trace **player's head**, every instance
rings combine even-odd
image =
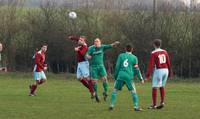
[[[84,45],[86,42],[86,37],[84,36],[80,36],[79,40],[78,41],[79,46],[80,45]]]
[[[153,46],[156,48],[160,48],[161,46],[162,41],[159,39],[155,39],[153,42]]]
[[[1,42],[0,43],[0,53],[3,49],[3,46]]]
[[[48,45],[47,44],[43,44],[41,47],[42,52],[46,52],[47,50]]]
[[[128,52],[132,52],[133,50],[133,49],[132,45],[128,44],[127,44],[125,48],[125,51]]]
[[[101,40],[98,38],[97,37],[94,41],[94,45],[97,47],[100,47],[101,45]]]

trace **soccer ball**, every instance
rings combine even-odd
[[[72,11],[73,12],[69,12],[68,16],[69,14],[69,18],[74,19],[78,18],[77,17],[77,16],[76,12]]]

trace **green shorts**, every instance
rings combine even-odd
[[[122,90],[122,88],[125,84],[126,86],[127,87],[129,91],[134,90],[136,92],[135,86],[133,81],[132,78],[134,77],[130,76],[131,75],[125,72],[121,71],[120,71],[114,85],[114,88],[118,90]]]
[[[101,66],[91,66],[90,71],[92,80],[93,79],[94,80],[98,80],[100,78],[107,76],[107,73],[105,67],[100,65]]]
[[[120,80],[116,80],[114,86],[114,88],[118,90],[122,90],[122,88],[125,84],[129,91],[130,91],[134,90],[136,93],[135,83],[134,85],[133,81],[128,81]]]

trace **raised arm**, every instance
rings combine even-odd
[[[113,47],[118,47],[120,44],[120,42],[118,41],[116,41],[110,45]]]
[[[78,41],[80,37],[76,36],[69,36],[65,39],[69,40],[74,41],[72,42],[78,43]]]

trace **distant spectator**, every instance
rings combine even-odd
[[[2,54],[3,46],[1,42],[0,43],[0,71],[4,71],[7,72],[7,67],[3,66],[2,57],[1,52]]]

